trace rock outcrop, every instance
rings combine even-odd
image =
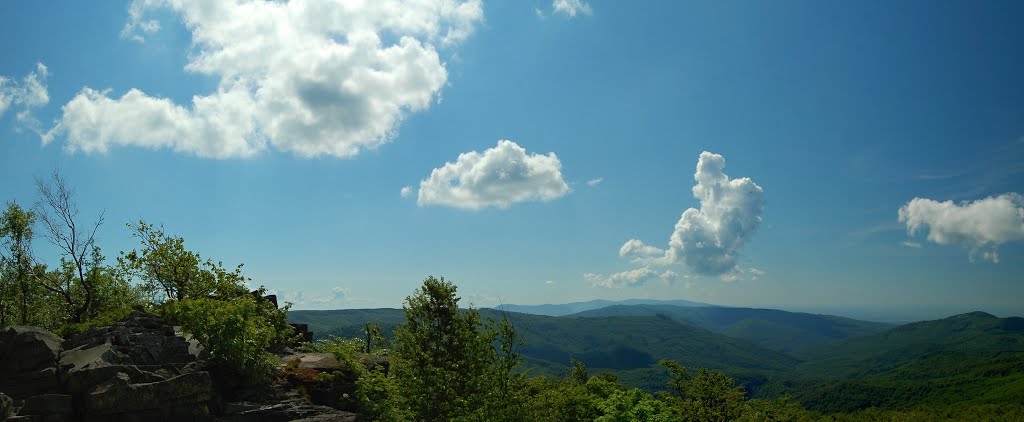
[[[199,358],[199,348],[175,327],[169,326],[158,316],[142,313],[133,313],[124,320],[109,326],[90,329],[65,340],[41,328],[16,326],[0,329],[0,421],[180,421],[265,421],[305,420],[310,421],[355,421],[357,414],[311,402],[308,394],[300,393],[293,380],[263,387],[247,401],[223,402],[222,390],[209,370],[209,365]],[[331,355],[307,356],[310,371],[330,371],[332,378],[340,368]],[[336,392],[339,397],[345,393],[335,389],[326,389],[320,401],[337,403],[337,398],[329,397]],[[310,384],[323,383],[321,377]]]

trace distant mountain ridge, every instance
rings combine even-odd
[[[662,358],[674,359],[690,369],[704,367],[719,369],[738,380],[755,397],[791,396],[810,409],[827,413],[855,411],[868,408],[908,409],[919,404],[942,405],[961,403],[984,406],[1017,403],[1024,394],[1024,317],[999,318],[982,311],[897,326],[833,316],[764,309],[659,305],[614,305],[557,317],[481,308],[484,317],[509,317],[526,343],[520,348],[526,369],[534,374],[563,375],[572,357],[585,363],[594,373],[611,372],[623,383],[653,391],[665,387],[665,370],[655,363]],[[328,336],[361,337],[365,322],[376,322],[389,334],[405,319],[402,309],[354,309],[327,311],[290,311],[289,320],[308,323],[320,339]]]
[[[618,305],[666,305],[688,307],[715,307],[719,305],[683,300],[630,299],[617,301],[597,299],[588,301],[559,304],[527,305],[505,304],[494,307],[494,309],[535,315],[558,316],[563,316]]]
[[[795,355],[803,351],[838,340],[881,332],[894,327],[889,324],[858,320],[835,316],[793,312],[771,309],[728,307],[684,307],[669,305],[613,305],[566,316],[583,318],[618,316],[662,316],[730,337],[745,340],[764,348]]]

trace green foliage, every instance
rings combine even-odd
[[[140,220],[137,224],[128,223],[133,235],[142,243],[141,249],[123,253],[118,258],[118,266],[126,273],[138,278],[145,292],[157,301],[211,298],[225,300],[246,294],[245,284],[248,280],[241,273],[241,263],[233,271],[225,269],[222,262],[202,258],[198,253],[185,249],[183,238],[167,235],[162,227],[152,225]]]
[[[282,328],[286,317],[270,303],[259,301],[250,296],[241,296],[232,300],[219,300],[211,298],[188,299],[169,302],[164,306],[165,315],[169,322],[179,325],[199,342],[206,356],[254,382],[263,382],[269,379],[278,363],[277,356],[267,351],[270,346],[286,341],[288,331]]]
[[[404,401],[396,377],[389,377],[380,367],[370,371],[366,371],[357,381],[357,395],[361,412],[369,420],[385,422],[392,422],[413,420],[412,415]]]
[[[837,340],[879,333],[893,327],[889,324],[857,320],[835,316],[783,311],[779,310],[707,306],[703,307],[663,305],[615,305],[570,315],[574,317],[647,316],[658,316],[701,328],[730,337],[747,341],[761,347],[785,353],[798,355],[802,352]]]
[[[395,335],[393,369],[400,381],[399,389],[408,407],[418,420],[519,420],[522,409],[520,398],[524,377],[513,372],[519,362],[518,348],[521,343],[515,333],[514,327],[506,321],[498,322],[491,318],[485,324],[479,312],[472,309],[459,310],[455,284],[429,276],[418,290],[407,298],[404,306],[406,322],[399,327]]]
[[[303,344],[300,349],[304,352],[319,353],[328,353],[333,354],[340,364],[360,374],[363,372],[363,366],[359,360],[359,354],[365,348],[365,344],[362,339],[354,338],[349,338],[333,337],[331,338],[318,340],[311,343]]]
[[[625,390],[616,390],[606,399],[599,403],[597,407],[604,414],[594,420],[600,422],[614,422],[647,421],[668,422],[678,420],[675,412],[666,402],[656,399],[648,393],[636,388]]]
[[[668,369],[670,376],[669,387],[671,392],[664,395],[665,400],[677,409],[680,420],[689,421],[714,421],[735,420],[744,412],[743,404],[745,393],[742,387],[736,387],[733,380],[721,372],[702,368],[692,377],[684,367],[675,361],[663,360],[659,362]]]
[[[0,217],[0,238],[6,246],[5,251],[0,251],[0,301],[0,327],[15,323],[26,325],[31,321],[30,311],[37,303],[41,292],[32,279],[32,270],[31,245],[36,215],[30,210],[26,211],[15,202],[9,202],[7,208]]]

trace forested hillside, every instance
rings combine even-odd
[[[577,317],[660,315],[734,338],[745,340],[764,348],[796,355],[802,352],[837,340],[877,333],[893,327],[888,324],[858,320],[835,316],[792,312],[770,309],[759,309],[735,307],[686,307],[663,305],[616,305],[569,315]]]
[[[574,359],[593,372],[611,374],[621,383],[648,391],[662,390],[671,377],[657,361],[665,357],[692,367],[716,368],[735,379],[748,396],[771,399],[789,396],[807,408],[841,419],[873,418],[911,420],[969,419],[979,416],[1014,420],[1021,410],[1018,398],[1024,391],[1024,318],[999,318],[979,312],[894,327],[883,324],[832,316],[763,309],[658,305],[615,305],[559,318],[483,309],[481,314],[495,318],[505,317],[513,322],[525,344],[519,349],[525,368],[533,375],[556,375],[571,371]],[[291,311],[290,318],[329,330],[358,334],[371,315],[379,317],[383,327],[399,325],[402,310],[378,310]]]

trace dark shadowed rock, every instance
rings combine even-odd
[[[11,326],[0,332],[0,374],[12,374],[36,370],[54,366],[61,351],[61,338],[39,327]]]
[[[5,422],[13,412],[13,399],[6,395],[0,392],[0,422]]]
[[[70,395],[56,394],[43,394],[41,395],[33,396],[26,399],[18,414],[21,415],[61,415],[66,418],[72,416],[74,411],[72,403],[72,398]]]
[[[0,391],[14,398],[19,399],[54,390],[58,386],[56,363],[61,351],[61,338],[43,329],[36,327],[13,326],[0,331]]]
[[[196,360],[195,354],[189,352],[189,343],[171,326],[165,325],[161,317],[140,312],[133,312],[124,320],[109,326],[92,328],[79,334],[64,342],[63,346],[65,350],[83,350],[107,344],[108,352],[102,357],[104,361],[110,364],[154,365],[191,362]]]
[[[86,396],[84,403],[86,412],[91,415],[111,415],[157,409],[165,410],[165,413],[172,413],[178,408],[193,408],[208,413],[206,403],[211,399],[212,383],[208,372],[193,372],[157,382],[147,383],[134,383],[126,373],[118,373],[112,379],[97,387]]]

